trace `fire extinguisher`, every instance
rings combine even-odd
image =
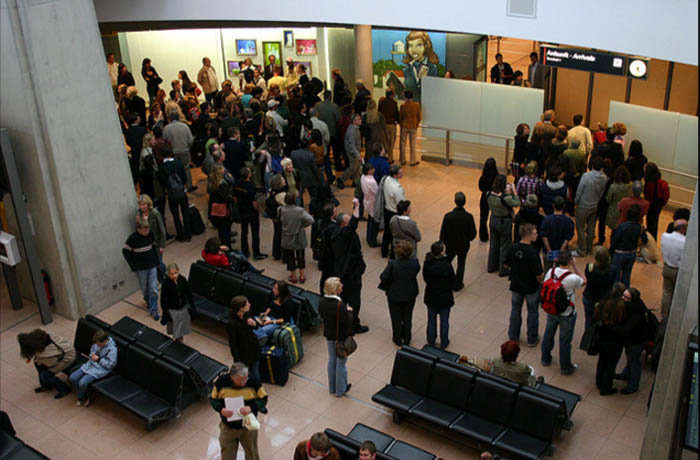
[[[51,282],[50,278],[47,272],[43,268],[41,271],[42,280],[47,300],[49,305],[54,305],[54,299],[52,291]]]

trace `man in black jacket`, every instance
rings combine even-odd
[[[353,202],[353,215],[342,213],[336,217],[336,222],[339,227],[338,231],[333,235],[332,247],[335,263],[335,273],[341,280],[344,287],[341,296],[342,300],[353,308],[353,333],[364,333],[370,329],[366,326],[360,324],[359,313],[361,306],[362,275],[367,267],[363,259],[361,243],[356,231],[359,219],[359,201],[355,198]]]
[[[187,179],[185,170],[181,162],[175,160],[172,149],[169,144],[164,147],[162,152],[165,158],[159,171],[161,175],[161,183],[165,185],[167,196],[168,205],[173,217],[174,224],[176,228],[177,238],[180,241],[191,241],[191,228],[188,207],[188,198],[186,192]]]
[[[453,210],[445,215],[442,224],[440,232],[440,240],[446,245],[446,255],[451,263],[456,255],[458,264],[456,276],[456,283],[454,287],[455,292],[461,290],[464,286],[463,282],[466,258],[470,247],[470,243],[477,235],[474,219],[472,215],[464,209],[466,199],[463,192],[456,192],[454,200],[456,206]]]
[[[157,268],[160,264],[159,251],[147,220],[139,220],[137,224],[137,230],[129,236],[122,250],[123,255],[132,271],[136,272],[143,295],[150,314],[157,321],[159,320],[158,309],[158,283]]]
[[[605,224],[607,212],[609,207],[606,198],[608,190],[613,181],[614,172],[618,167],[624,163],[624,152],[621,144],[614,141],[615,135],[615,130],[611,127],[606,130],[606,141],[596,146],[591,155],[589,162],[589,169],[592,170],[593,159],[600,156],[604,161],[604,166],[603,170],[608,178],[605,190],[599,203],[597,211],[598,227],[598,244],[601,245],[605,243]]]
[[[260,381],[253,378],[248,378],[248,368],[242,363],[235,362],[231,367],[229,373],[222,374],[214,383],[209,400],[212,407],[221,416],[219,441],[221,449],[221,459],[236,459],[239,442],[245,450],[245,459],[260,460],[257,443],[257,430],[249,430],[243,427],[241,416],[251,414],[267,413],[266,405],[268,397],[266,392]],[[226,409],[226,398],[243,398],[243,407],[239,408],[238,414],[234,414],[233,409]],[[228,417],[237,416],[238,418],[228,422]]]

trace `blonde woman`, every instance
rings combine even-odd
[[[162,313],[161,324],[167,325],[167,333],[173,336],[174,340],[182,343],[184,335],[188,334],[191,330],[191,318],[189,313],[189,309],[193,303],[193,296],[188,282],[186,278],[179,274],[179,268],[177,264],[172,263],[167,266],[167,275],[162,284],[160,302]]]
[[[324,326],[324,336],[327,342],[328,354],[328,375],[329,391],[337,397],[341,397],[350,390],[351,385],[347,381],[347,357],[338,357],[336,350],[336,343],[344,341],[349,335],[353,335],[352,330],[353,315],[352,308],[344,303],[340,297],[343,287],[341,280],[337,277],[330,277],[325,282],[323,291],[324,295],[319,304],[319,310]]]
[[[141,194],[138,199],[138,211],[136,217],[136,221],[137,227],[140,222],[147,222],[154,237],[154,241],[158,248],[159,260],[160,264],[158,268],[159,276],[161,280],[165,273],[165,266],[163,263],[163,254],[166,242],[166,232],[163,218],[159,211],[154,207],[152,199],[146,194]]]
[[[156,199],[155,188],[157,182],[156,178],[158,169],[153,153],[152,147],[155,136],[150,132],[143,135],[142,147],[139,158],[139,174],[141,181],[141,192]]]

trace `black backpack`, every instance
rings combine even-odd
[[[168,194],[171,199],[176,201],[180,201],[186,198],[185,186],[177,172],[173,172],[169,174],[167,181],[167,186]]]

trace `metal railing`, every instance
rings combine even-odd
[[[682,172],[669,169],[661,167],[658,167],[659,171],[666,172],[671,174],[680,176],[695,180],[697,181],[698,177],[697,175],[694,175]]]
[[[491,138],[500,139],[505,141],[504,165],[507,170],[509,164],[510,146],[511,138],[505,136],[455,129],[422,124],[419,126],[424,129],[433,129],[443,131],[445,131],[445,155],[446,165],[452,164],[452,160],[450,157],[450,148],[451,132],[460,133],[464,134],[482,136]],[[424,133],[422,137],[425,137]]]

